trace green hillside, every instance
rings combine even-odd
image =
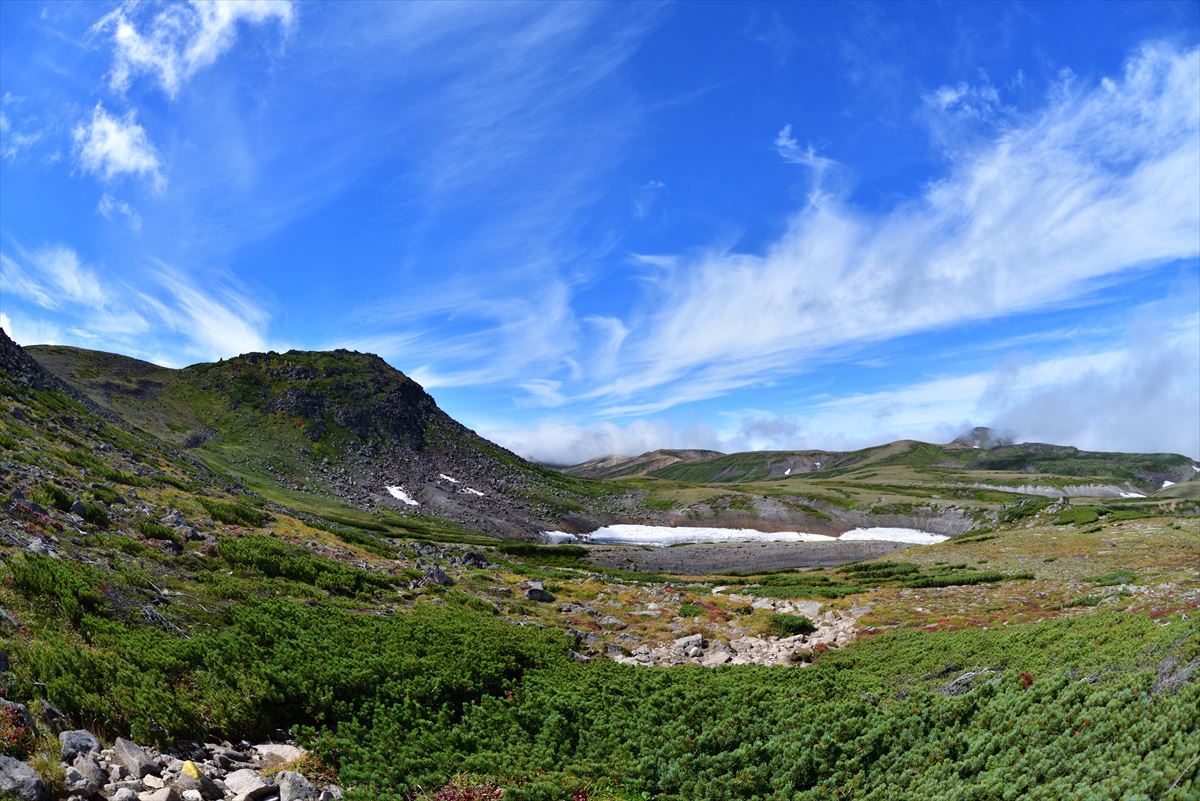
[[[704,503],[749,516],[757,503],[808,503],[809,515],[906,513],[931,506],[974,514],[973,528],[947,541],[831,568],[659,575],[596,566],[591,547],[514,543],[461,523],[296,488],[260,460],[312,462],[312,445],[326,441],[338,454],[387,439],[417,453],[448,448],[432,428],[378,410],[412,389],[357,356],[277,355],[169,371],[116,357],[88,356],[90,376],[62,365],[77,352],[39,350],[39,358],[76,383],[68,386],[0,336],[0,650],[3,654],[0,773],[29,765],[49,799],[66,799],[71,765],[62,763],[56,728],[85,728],[112,746],[118,737],[170,751],[179,741],[260,743],[284,730],[308,753],[289,765],[320,787],[337,785],[351,801],[493,798],[562,800],[703,799],[1191,799],[1200,791],[1200,627],[1200,506],[1178,485],[1148,498],[1060,500],[955,484],[965,474],[998,486],[1067,476],[930,463],[931,445],[872,448],[852,470],[754,482],[699,484],[648,477],[545,485],[607,498],[636,497],[677,511]],[[1116,455],[1112,470],[1149,469],[1162,458]],[[279,370],[312,369],[307,396]],[[499,463],[517,457],[460,434]],[[162,776],[183,781],[163,757]],[[366,415],[340,414],[348,399]]]

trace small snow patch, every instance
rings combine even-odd
[[[468,487],[464,487],[462,491],[466,493],[472,494],[479,497],[483,497],[484,493],[475,489]]]
[[[1129,492],[1121,491],[1120,496],[1124,498],[1142,498],[1146,497],[1144,494],[1135,492]]]
[[[783,474],[784,476],[788,476],[790,475],[792,471],[790,467],[785,470]]]
[[[1162,488],[1164,489],[1168,487],[1176,485],[1175,484],[1175,482],[1167,480],[1163,480],[1161,489]]]
[[[448,482],[456,484],[460,482],[456,479],[444,474],[439,474],[439,478]]]
[[[386,489],[393,497],[399,500],[403,503],[410,506],[417,506],[420,504],[404,491],[403,487],[397,486],[387,486]]]

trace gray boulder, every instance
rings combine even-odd
[[[22,801],[49,801],[49,793],[43,781],[33,769],[25,763],[12,757],[0,754],[0,797]]]
[[[93,794],[101,787],[108,782],[109,777],[102,768],[99,759],[99,755],[95,753],[85,753],[77,755],[68,771],[75,771],[77,786],[86,789]]]
[[[227,775],[224,780],[228,790],[239,801],[254,801],[274,794],[277,789],[276,785],[265,780],[255,771],[251,769],[241,769]]]
[[[180,795],[174,788],[168,787],[163,787],[148,793],[143,793],[138,796],[139,801],[183,801]]]
[[[553,602],[556,597],[545,589],[542,581],[528,581],[524,594],[524,598],[537,602]]]
[[[441,567],[437,565],[433,565],[426,569],[420,581],[421,585],[431,585],[450,586],[454,584],[453,580],[449,577]]]
[[[99,754],[101,750],[101,745],[95,736],[85,730],[62,731],[59,736],[61,747],[60,760],[67,764],[72,764],[78,755],[91,753]]]
[[[601,618],[598,622],[601,627],[607,629],[623,629],[627,627],[627,623],[618,617],[612,615],[608,615]]]
[[[274,776],[279,788],[280,801],[316,801],[319,794],[317,789],[300,773],[293,771],[282,771]]]
[[[141,779],[149,775],[161,775],[161,766],[151,759],[144,749],[132,742],[123,738],[117,737],[113,748],[116,760],[126,768],[132,776]]]

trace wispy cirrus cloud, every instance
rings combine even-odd
[[[132,230],[141,231],[142,221],[140,214],[127,202],[104,192],[97,206],[97,210],[105,219],[112,220],[119,216],[124,217]]]
[[[105,34],[111,37],[113,52],[113,65],[109,75],[110,87],[117,91],[125,91],[137,75],[146,74],[152,77],[169,97],[176,97],[183,84],[199,71],[211,65],[235,44],[240,24],[257,25],[275,21],[286,30],[292,23],[295,12],[292,0],[195,0],[189,3],[142,3],[126,0],[92,26],[92,34]]]
[[[1123,75],[1091,87],[1063,87],[1039,110],[952,164],[946,176],[929,184],[921,195],[884,213],[871,213],[840,198],[823,196],[793,217],[785,234],[760,254],[714,251],[664,261],[651,277],[644,322],[633,327],[621,350],[624,375],[585,394],[593,400],[608,401],[607,414],[643,414],[716,395],[810,367],[830,350],[1060,304],[1141,268],[1200,254],[1200,52],[1159,44],[1144,47],[1128,61]],[[781,134],[782,149],[804,155],[786,128]]]
[[[79,123],[73,132],[78,163],[84,171],[98,176],[109,182],[126,174],[146,178],[156,191],[162,191],[166,184],[157,150],[150,141],[144,129],[137,121],[136,111],[131,109],[120,117],[112,116],[101,103],[97,103],[90,118]]]
[[[0,283],[3,287],[3,310],[11,325],[16,322],[13,338],[23,344],[36,344],[48,336],[57,344],[80,344],[155,358],[161,362],[175,364],[265,350],[270,317],[264,306],[229,276],[208,275],[202,286],[195,278],[160,261],[134,286],[128,278],[108,278],[103,268],[84,262],[73,248],[57,243],[30,250],[14,243],[11,253],[0,253]],[[151,330],[158,332],[153,350],[148,349],[142,335]]]

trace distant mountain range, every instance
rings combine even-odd
[[[645,476],[699,484],[734,483],[780,480],[796,477],[831,478],[870,466],[932,467],[974,471],[1000,471],[1085,478],[1127,482],[1149,493],[1160,489],[1165,481],[1175,484],[1193,480],[1197,474],[1192,459],[1178,454],[1136,454],[1084,451],[1074,447],[1037,443],[1015,444],[990,429],[978,427],[943,446],[908,439],[853,451],[754,451],[729,454],[704,450],[657,450],[630,457],[607,456],[561,469],[571,476],[599,478]]]

